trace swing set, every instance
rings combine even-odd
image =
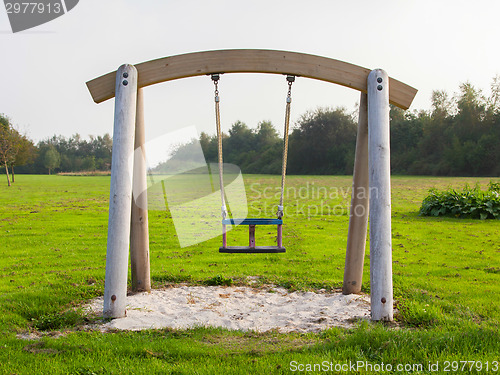
[[[118,70],[86,82],[95,103],[99,103],[115,97],[115,104],[109,214],[103,315],[107,318],[117,318],[126,316],[126,305],[129,250],[131,262],[132,291],[147,291],[151,289],[150,277],[147,199],[147,171],[145,158],[135,158],[133,167],[130,162],[135,149],[144,151],[144,87],[163,82],[194,76],[211,76],[215,86],[215,102],[221,199],[223,242],[219,250],[223,253],[274,253],[285,252],[282,239],[283,211],[283,197],[286,171],[292,83],[297,76],[338,84],[361,92],[353,178],[353,189],[348,229],[343,288],[343,294],[359,293],[361,289],[369,214],[370,218],[370,284],[372,320],[393,320],[390,166],[389,102],[405,110],[410,107],[417,90],[388,76],[383,69],[370,69],[326,57],[286,51],[240,49],[199,52],[161,58],[134,65],[124,64]],[[230,219],[226,210],[223,179],[222,141],[218,88],[221,73],[255,73],[286,74],[288,83],[283,150],[281,193],[276,219],[262,218]],[[226,229],[227,225],[249,225],[249,246],[227,246]],[[255,228],[260,225],[277,225],[277,246],[255,246]],[[133,187],[142,193],[133,197]]]
[[[266,218],[256,218],[234,219],[229,219],[225,200],[225,196],[223,174],[222,133],[220,119],[220,101],[218,85],[220,78],[220,73],[215,74],[211,74],[211,78],[214,83],[215,89],[215,111],[218,146],[219,183],[221,196],[222,230],[222,247],[218,248],[220,253],[283,253],[286,251],[282,241],[283,233],[282,229],[284,212],[284,193],[287,164],[289,127],[292,97],[291,95],[292,85],[295,80],[295,76],[291,75],[287,75],[288,90],[286,98],[286,103],[282,161],[281,186],[280,200],[279,202],[276,219]],[[249,229],[249,246],[227,246],[227,225],[248,225]],[[277,225],[276,246],[256,246],[255,236],[257,225]]]

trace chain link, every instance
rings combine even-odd
[[[288,89],[287,98],[291,98],[291,95],[292,85],[295,80],[295,76],[287,76],[288,85]]]
[[[218,85],[218,81],[214,81],[215,91],[215,97],[218,97],[219,95]]]

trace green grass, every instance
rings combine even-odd
[[[103,293],[105,267],[109,176],[28,176],[18,175],[12,188],[0,185],[0,374],[33,374],[37,373],[66,374],[119,374],[136,373],[209,374],[290,373],[290,362],[318,364],[327,361],[335,364],[362,361],[395,364],[440,362],[440,372],[444,373],[444,361],[472,360],[488,362],[500,360],[500,282],[500,223],[496,220],[480,220],[418,216],[419,208],[429,189],[458,188],[478,182],[484,189],[491,179],[406,177],[394,177],[392,181],[393,224],[393,269],[398,328],[381,324],[361,323],[354,329],[331,329],[319,334],[244,333],[202,328],[185,331],[162,330],[131,333],[84,332],[79,329],[89,319],[78,309],[84,302]],[[150,211],[151,270],[154,288],[173,282],[187,282],[200,285],[227,282],[243,284],[248,276],[259,276],[260,283],[270,282],[292,289],[339,288],[342,284],[350,195],[351,177],[309,176],[288,176],[287,183],[289,190],[284,230],[287,253],[278,255],[250,255],[218,254],[221,237],[185,248],[179,246],[169,211]],[[250,216],[273,217],[279,176],[252,176],[245,176]],[[230,244],[247,242],[247,232],[239,228],[228,233]],[[257,228],[258,244],[272,243],[275,230]],[[15,334],[27,331],[43,332],[44,338],[34,341],[20,340]],[[369,255],[366,256],[363,291],[369,292]]]

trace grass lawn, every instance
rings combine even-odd
[[[103,294],[104,283],[110,176],[18,176],[12,187],[0,186],[0,374],[284,374],[303,369],[313,373],[357,373],[349,363],[358,365],[359,373],[381,373],[380,364],[391,365],[394,374],[399,364],[414,373],[500,373],[500,221],[420,217],[417,211],[429,188],[462,188],[465,183],[487,185],[489,178],[392,177],[392,217],[394,292],[397,324],[389,325],[361,322],[353,329],[331,329],[318,334],[234,332],[210,328],[200,328],[184,331],[164,330],[104,333],[79,329],[89,320],[78,307],[88,300]],[[338,289],[342,285],[350,196],[351,176],[289,176],[284,235],[285,255],[252,255],[218,254],[221,237],[181,249],[169,211],[149,211],[152,279],[155,289],[170,283],[185,282],[199,284],[219,275],[244,285],[248,276],[258,276],[261,283],[273,283],[293,290]],[[245,175],[250,216],[273,217],[279,176]],[[237,229],[228,233],[230,244],[247,242],[247,231]],[[369,293],[369,258],[366,254],[363,291]],[[42,338],[30,341],[16,336],[29,331],[43,333]],[[258,241],[272,241],[272,230],[257,233]],[[335,366],[344,365],[345,371],[336,371]]]

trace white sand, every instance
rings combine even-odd
[[[155,290],[150,293],[140,293],[127,297],[127,317],[113,320],[103,325],[102,329],[135,330],[168,328],[183,329],[200,326],[222,327],[233,330],[252,330],[262,332],[275,329],[280,332],[316,332],[331,327],[349,327],[358,319],[369,319],[369,295],[351,295],[345,296],[340,293],[289,292],[283,288],[256,289],[248,287],[190,286],[181,286],[163,290]],[[102,314],[103,298],[98,298],[88,306],[93,313]]]

